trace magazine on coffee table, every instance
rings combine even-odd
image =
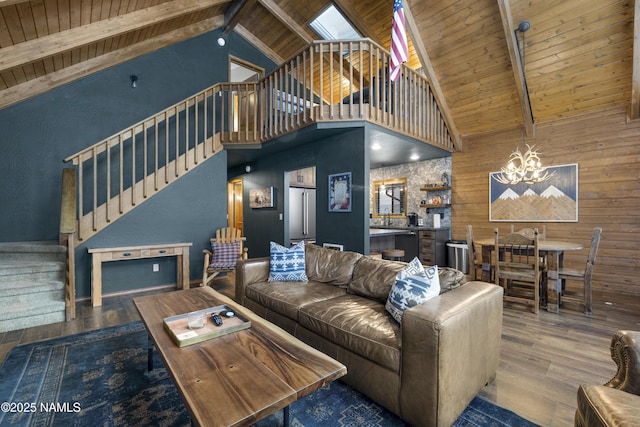
[[[169,317],[163,319],[164,327],[177,345],[181,347],[187,346],[251,327],[251,322],[239,313],[237,313],[225,305],[221,305],[201,310]],[[221,322],[222,323],[218,326],[212,316],[214,314],[218,315]]]

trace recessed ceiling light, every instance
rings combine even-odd
[[[412,154],[410,157],[411,160],[418,160],[420,158],[418,154]]]
[[[381,149],[381,145],[380,144],[376,142],[377,143],[375,143],[371,146],[372,150],[379,150]]]
[[[219,37],[217,40],[217,44],[221,47],[224,47],[226,45],[226,41],[223,37]]]

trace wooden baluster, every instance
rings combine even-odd
[[[131,173],[131,205],[134,206],[136,205],[135,193],[136,181],[136,151],[135,140],[136,136],[134,128],[131,128],[131,168],[132,166]]]

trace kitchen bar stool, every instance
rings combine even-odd
[[[382,251],[382,258],[386,260],[403,261],[405,255],[405,251],[400,249],[387,249]]]

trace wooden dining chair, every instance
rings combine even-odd
[[[536,228],[533,238],[529,238],[523,234],[515,233],[500,237],[499,229],[495,228],[495,283],[504,288],[504,301],[522,304],[532,307],[535,314],[539,312],[541,282],[543,265],[539,253],[538,244],[539,236]]]
[[[482,265],[481,254],[476,250],[473,238],[473,232],[472,225],[466,225],[466,238],[468,250],[468,257],[469,273],[471,280],[480,280],[482,276]]]
[[[204,249],[204,260],[202,286],[207,286],[215,277],[221,273],[235,272],[235,265],[238,259],[248,259],[248,250],[244,245],[246,238],[241,235],[241,230],[233,228],[227,227],[216,230],[216,237],[210,239],[211,246],[211,250]]]
[[[592,311],[592,277],[595,264],[596,256],[600,241],[602,231],[602,227],[596,227],[593,232],[589,251],[584,270],[560,267],[558,277],[562,281],[561,302],[571,302],[581,304],[586,315],[591,315]],[[576,291],[567,289],[566,282],[570,280],[582,282],[582,290]]]

